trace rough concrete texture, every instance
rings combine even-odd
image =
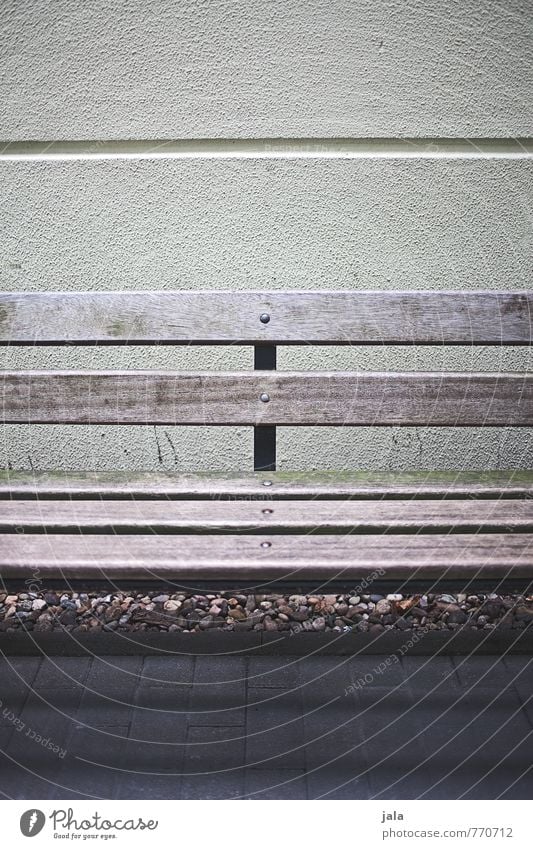
[[[284,288],[517,289],[530,286],[532,265],[533,160],[512,161],[346,160],[315,161],[213,160],[157,161],[0,162],[0,226],[3,232],[1,288],[14,290],[203,288]]]
[[[67,0],[7,0],[3,4],[0,44],[3,66],[0,81],[0,139],[109,139],[198,137],[325,136],[489,136],[530,135],[533,125],[532,91],[533,71],[529,58],[533,24],[529,0],[463,0],[392,0],[376,3],[371,0],[268,0],[259,4],[244,0],[209,3],[198,0],[170,0],[72,3]]]

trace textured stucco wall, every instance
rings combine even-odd
[[[0,288],[6,290],[228,288],[390,289],[519,288],[532,286],[532,159],[205,159],[87,160],[103,140],[209,138],[344,137],[511,137],[533,135],[532,69],[533,21],[531,2],[364,0],[245,2],[105,2],[69,3],[64,0],[8,0],[1,7],[0,141],[85,140],[78,161],[8,161],[0,155]],[[10,426],[3,428],[5,462],[16,468],[251,468],[253,435],[250,428],[197,428]],[[282,468],[494,468],[531,466],[533,447],[530,430],[511,429],[279,429],[279,459]],[[530,351],[513,349],[342,349],[280,348],[279,368],[340,368],[530,370]],[[251,348],[155,349],[0,349],[3,367],[243,368],[252,366]]]
[[[533,113],[530,95],[533,79],[530,56],[533,22],[529,0],[234,0],[83,0],[2,0],[0,122],[2,137],[49,139],[304,136],[487,136],[530,135]]]

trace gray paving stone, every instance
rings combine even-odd
[[[244,792],[244,770],[245,728],[241,729],[239,734],[235,728],[219,727],[191,727],[188,732],[181,793],[183,799],[228,799],[241,797]]]
[[[318,710],[309,710],[316,705],[316,700],[306,687],[303,693],[304,703],[304,721],[306,744],[306,757],[308,786],[310,798],[330,797],[331,791],[338,787],[330,798],[351,799],[369,798],[370,790],[367,778],[367,764],[365,754],[365,735],[359,716],[359,707],[352,693]]]
[[[530,801],[533,797],[533,764],[528,762],[520,772],[518,776],[514,774],[515,770],[513,770],[513,774],[510,775],[506,781],[504,776],[505,790],[497,795],[504,799],[511,799],[526,800]]]
[[[0,711],[0,794],[7,798],[159,798],[163,799],[310,798],[354,799],[365,798],[531,798],[533,783],[531,756],[533,711],[522,706],[533,690],[533,667],[526,656],[508,656],[494,664],[495,657],[416,657],[407,655],[383,673],[371,673],[383,658],[376,655],[362,658],[307,657],[290,664],[290,658],[170,657],[88,659],[85,665],[87,690],[83,690],[83,658],[57,658],[58,671],[42,658],[15,658],[13,669],[0,657],[0,699],[17,707],[17,717],[29,727],[64,742],[67,752],[63,759],[25,737]],[[363,677],[370,668],[371,682],[345,693],[356,674]],[[253,676],[247,688],[247,669]]]
[[[358,800],[370,798],[370,791],[366,774],[354,778],[356,771],[351,767],[340,766],[336,763],[333,767],[314,768],[307,772],[308,799],[335,799],[339,800],[348,799]]]
[[[138,699],[132,715],[130,731],[130,738],[146,741],[166,741],[174,743],[181,743],[185,742],[188,725],[188,698],[176,699],[172,691],[165,688],[151,688],[143,693],[138,693]],[[144,709],[139,709],[139,704],[143,705]]]
[[[364,682],[364,686],[391,688],[402,684],[405,679],[405,673],[399,655],[361,655],[351,658],[349,664],[350,679],[351,683]]]
[[[69,743],[74,727],[71,716],[75,711],[78,703],[72,704],[73,700],[79,701],[80,695],[73,691],[41,690],[44,702],[35,691],[30,693],[7,745],[1,771],[6,770],[13,783],[13,798],[49,798],[55,794],[57,777],[69,752]]]
[[[503,686],[508,682],[508,673],[502,657],[475,655],[470,657],[456,657],[452,658],[460,684],[464,687],[469,687],[475,684],[476,685],[492,688]]]
[[[194,675],[195,658],[191,656],[164,657],[145,657],[141,672],[141,686],[153,688],[168,688],[174,691],[183,687],[188,688],[192,686]]]
[[[247,769],[245,776],[245,797],[251,799],[263,800],[271,799],[276,800],[280,799],[289,800],[304,800],[308,798],[306,776],[305,770],[287,769]]]
[[[199,773],[208,774],[231,771],[243,768],[245,760],[245,730],[244,726],[240,729],[224,727],[189,727],[183,767],[184,774]]]
[[[52,658],[43,658],[32,685],[34,689],[49,689],[53,688],[70,689],[77,689],[85,683],[92,661],[90,657],[54,657]]]
[[[55,799],[65,798],[113,798],[122,774],[113,767],[120,767],[120,760],[129,726],[110,726],[91,729],[85,728],[76,728],[71,739],[68,753],[57,775],[58,783],[68,788],[68,795],[58,787],[54,796]]]
[[[219,656],[198,656],[195,662],[194,679],[194,683],[208,683],[213,685],[218,684],[223,685],[230,684],[234,687],[243,687],[246,681],[247,669],[247,663],[245,658],[239,657],[229,657],[225,655]]]
[[[166,800],[176,800],[182,798],[181,788],[182,784],[181,775],[149,775],[145,776],[137,773],[122,774],[115,790],[115,798],[122,799],[143,799]]]
[[[423,764],[425,757],[425,749],[420,734],[422,727],[411,695],[406,687],[402,687],[395,691],[384,693],[381,688],[375,689],[368,688],[356,694],[361,713],[360,720],[365,736],[364,754],[368,767],[368,778],[372,797],[392,799],[397,798],[417,798],[422,789],[427,785],[427,768]]]
[[[85,690],[76,717],[79,726],[85,725],[93,727],[99,727],[111,725],[129,725],[133,711],[133,704],[127,701],[128,695],[116,690],[109,691],[105,696]]]
[[[154,720],[160,715],[169,712],[177,717],[182,715],[183,719],[189,711],[192,691],[193,687],[177,686],[172,686],[159,688],[141,686],[137,691],[133,700],[136,710],[141,714],[146,713],[151,714],[152,724],[154,726]]]
[[[249,687],[264,688],[292,689],[299,684],[300,659],[292,656],[281,656],[249,657],[247,678]]]
[[[133,697],[140,680],[143,658],[137,657],[108,656],[100,658],[94,656],[85,683],[86,687],[98,693],[107,693],[111,691],[119,691],[124,699]]]
[[[247,764],[259,768],[275,768],[280,767],[298,769],[305,768],[305,742],[301,695],[299,691],[287,693],[284,689],[263,688],[248,688],[246,760]]]
[[[452,658],[446,655],[429,657],[423,656],[416,657],[404,655],[401,660],[402,667],[406,682],[413,692],[422,691],[426,692],[434,688],[444,688],[449,692],[453,690],[457,691],[462,687],[455,667]]]
[[[181,794],[180,798],[184,800],[220,800],[241,799],[244,793],[244,776],[243,772],[239,774],[187,777],[183,777],[181,785]]]
[[[505,666],[511,679],[513,679],[512,687],[517,693],[522,703],[524,712],[527,716],[532,727],[533,727],[533,659],[526,656],[507,656],[504,660]]]
[[[145,657],[141,672],[141,685],[145,687],[166,688],[175,689],[177,685],[181,687],[191,687],[194,679],[195,658],[190,655],[180,655],[175,657]]]
[[[75,691],[41,690],[43,701],[37,692],[30,693],[18,720],[6,751],[18,763],[25,766],[31,764],[39,776],[55,775],[68,751],[75,724],[74,717],[81,695]]]
[[[330,699],[342,693],[352,683],[352,676],[349,657],[343,657],[333,656],[329,657],[321,656],[300,658],[297,668],[299,681],[304,690],[324,694],[329,694]]]
[[[185,744],[187,736],[187,714],[174,714],[170,711],[165,713],[142,710],[134,711],[129,731],[128,740],[124,744],[121,764],[127,769],[137,769],[142,772],[157,772],[162,771],[181,772],[185,750]]]
[[[31,762],[19,765],[10,761],[4,757],[0,763],[0,790],[7,799],[22,799],[26,800],[37,799],[47,799],[54,798],[54,794],[57,789],[57,769],[52,770],[48,769],[47,774],[40,773]],[[63,788],[62,795],[64,799],[67,790]]]
[[[11,713],[19,716],[28,697],[31,692],[33,683],[41,662],[41,658],[12,657],[0,657],[0,680],[1,684],[0,695],[1,702],[0,709],[0,726],[12,727]]]
[[[480,777],[487,776],[492,767],[500,763],[517,778],[525,767],[522,742],[531,730],[531,726],[522,710],[516,692],[509,690],[492,694],[497,697],[491,706],[487,707],[490,696],[485,688],[480,687],[463,696],[449,711],[450,702],[440,698],[429,697],[423,705],[418,705],[417,712],[421,721],[427,728],[426,742],[431,749],[431,779],[424,794],[424,798],[456,798],[462,794],[467,794]],[[500,791],[496,792],[495,788],[500,787],[504,769],[497,767],[494,774],[486,778],[483,790],[478,792],[489,794],[487,798],[495,798]],[[483,795],[477,795],[477,789],[467,798],[483,798]],[[519,748],[512,755],[507,754],[517,743]],[[505,788],[510,783],[506,778]]]
[[[189,704],[188,723],[192,726],[243,726],[245,722],[245,697],[239,688],[233,692],[231,685],[207,685],[205,688],[193,687]]]
[[[195,667],[194,683],[189,704],[189,724],[195,726],[242,726],[245,722],[246,690],[246,664],[244,658],[227,658],[197,657]]]
[[[464,799],[479,800],[503,798],[507,798],[506,793],[510,790],[512,794],[510,798],[519,798],[531,800],[533,789],[533,777],[529,774],[515,784],[516,780],[530,765],[530,758],[523,757],[521,762],[509,764],[505,761],[501,762],[496,770],[488,774],[480,776],[478,768],[471,768],[470,774],[463,773],[464,782],[468,788],[463,796]]]

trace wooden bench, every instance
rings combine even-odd
[[[530,345],[533,292],[181,292],[140,292],[0,294],[0,343],[4,345],[207,345],[255,345],[255,371],[232,373],[154,371],[8,371],[2,377],[2,419],[6,423],[249,425],[255,428],[255,471],[238,475],[4,471],[0,483],[0,571],[4,579],[23,579],[37,569],[41,576],[74,579],[174,580],[182,584],[355,581],[377,570],[383,578],[405,581],[419,575],[426,579],[526,579],[533,575],[533,474],[529,472],[467,473],[292,473],[276,471],[276,425],[525,426],[533,425],[533,379],[529,374],[320,372],[276,371],[276,345]]]

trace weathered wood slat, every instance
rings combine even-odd
[[[362,501],[285,501],[277,503],[241,501],[99,501],[5,501],[0,508],[0,532],[19,532],[45,531],[84,532],[99,530],[122,532],[162,531],[178,533],[253,532],[349,532],[448,531],[460,532],[521,530],[533,532],[533,499],[519,500],[479,500],[472,502],[461,500],[401,500],[380,502]]]
[[[205,473],[123,472],[56,471],[32,472],[1,470],[0,475],[0,499],[70,499],[74,498],[201,499],[210,501],[243,499],[252,500],[318,499],[470,498],[521,498],[533,496],[533,472],[520,470],[475,472],[453,471],[386,472],[338,471],[278,472],[238,474],[222,472]]]
[[[533,377],[525,374],[400,373],[340,372],[273,372],[195,373],[160,371],[22,371],[2,373],[2,417],[5,422],[22,423],[143,424],[238,425],[465,425],[520,426],[533,424]]]
[[[0,572],[3,579],[26,576],[37,568],[41,577],[149,579],[240,581],[327,579],[355,580],[370,577],[375,571],[380,578],[406,579],[422,574],[426,578],[505,578],[528,578],[533,567],[533,536],[525,534],[481,534],[417,536],[284,535],[270,537],[221,535],[188,536],[9,534],[0,536]]]
[[[133,344],[164,342],[173,344],[204,343],[256,343],[267,342],[281,344],[315,343],[356,344],[530,344],[532,336],[533,292],[461,291],[261,292],[164,292],[0,293],[0,344],[70,343]],[[265,324],[261,319],[262,315],[270,318]]]

